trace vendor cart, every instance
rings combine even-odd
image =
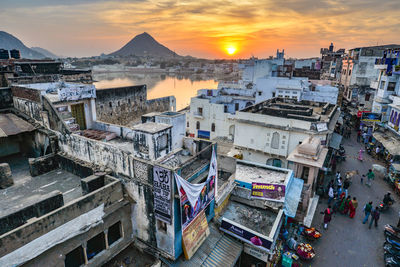
[[[400,181],[399,183],[400,177],[400,164],[396,163],[394,163],[390,165],[387,177],[387,179],[390,183],[394,185],[395,191],[398,193],[400,193]]]

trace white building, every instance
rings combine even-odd
[[[283,58],[279,59],[261,59],[263,60],[253,59],[248,62],[249,63],[244,64],[244,68],[243,72],[242,79],[245,83],[250,83],[248,82],[254,83],[256,82],[258,78],[265,77],[276,77],[278,72],[278,66],[283,66],[284,62]]]

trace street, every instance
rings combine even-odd
[[[322,226],[322,217],[321,212],[327,208],[327,198],[320,199],[313,221],[313,227],[320,229],[323,235],[321,239],[313,243],[316,253],[316,257],[310,262],[311,266],[353,266],[384,266],[383,251],[384,236],[383,231],[385,224],[397,225],[399,208],[399,198],[390,187],[388,183],[378,176],[372,182],[371,188],[365,185],[360,182],[360,175],[366,174],[374,163],[383,165],[364,152],[364,162],[357,161],[357,154],[361,146],[356,140],[356,134],[353,130],[351,140],[343,139],[342,143],[346,151],[347,161],[337,164],[337,170],[340,170],[343,178],[346,171],[358,170],[360,174],[355,176],[349,189],[349,196],[357,198],[359,204],[357,209],[355,218],[352,219],[347,216],[337,213],[333,216],[328,229],[324,230]],[[392,196],[396,202],[392,207],[381,213],[377,228],[373,227],[368,230],[368,224],[361,224],[365,214],[362,210],[367,201],[373,201],[373,207],[379,205],[383,199],[384,194],[388,191],[392,192]]]

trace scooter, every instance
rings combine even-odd
[[[397,257],[400,257],[400,251],[395,248],[394,246],[387,242],[385,242],[383,246],[384,251],[388,253]]]
[[[395,249],[400,250],[400,241],[399,239],[387,236],[386,237],[386,242],[392,245]]]
[[[392,204],[393,206],[394,200],[391,201],[387,203],[389,204],[381,203],[378,207],[379,211],[382,212],[388,210],[390,206],[391,208]]]

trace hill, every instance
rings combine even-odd
[[[120,49],[108,55],[111,56],[129,56],[133,55],[140,56],[146,56],[169,57],[177,56],[177,54],[158,42],[148,33],[144,32],[144,33],[137,35],[124,46]]]
[[[46,58],[43,54],[29,48],[22,43],[19,39],[8,33],[3,31],[0,31],[0,49],[8,49],[6,50],[16,49],[20,51],[21,55],[22,58],[35,59]]]
[[[39,53],[40,53],[46,57],[54,59],[61,58],[62,58],[62,56],[58,56],[48,50],[45,49],[40,47],[32,47],[29,49],[31,49]]]

